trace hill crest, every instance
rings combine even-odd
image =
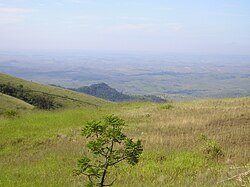
[[[161,103],[162,102],[166,102],[166,100],[154,95],[153,95],[133,96],[122,93],[111,87],[108,84],[104,83],[96,83],[98,84],[93,84],[89,86],[79,87],[81,88],[76,89],[72,89],[72,90],[91,95],[97,97],[107,100],[116,102],[131,101],[142,101],[157,102]]]
[[[112,104],[111,103],[102,99],[98,98],[92,96],[66,89],[37,83],[18,78],[8,75],[1,73],[0,74],[0,84],[3,85],[10,85],[15,88],[22,88],[23,91],[29,93],[29,95],[42,96],[44,96],[52,98],[54,102],[61,106],[59,107],[61,108],[69,108],[90,107],[100,107],[108,105]]]

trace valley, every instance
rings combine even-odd
[[[37,82],[48,84],[53,84],[68,88],[77,88],[103,82],[123,93],[130,95],[155,95],[172,101],[212,98],[236,97],[249,96],[250,90],[250,75],[249,56],[214,55],[216,56],[188,55],[175,55],[133,54],[113,54],[109,53],[99,54],[86,53],[78,54],[60,54],[56,55],[44,54],[37,55],[15,54],[2,53],[0,60],[0,68],[1,72],[20,77]]]

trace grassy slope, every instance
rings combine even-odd
[[[1,103],[0,107],[0,111],[6,111],[6,109],[13,110],[32,110],[33,108],[33,106],[23,101],[13,97],[0,93],[0,103]]]
[[[100,110],[92,109],[79,109],[49,112],[36,112],[27,114],[15,119],[5,119],[0,121],[0,186],[83,186],[84,178],[77,178],[72,176],[72,171],[76,166],[76,160],[87,151],[83,148],[86,142],[80,135],[80,129],[88,119],[99,119],[107,114],[114,113],[124,118],[128,126],[126,133],[131,137],[142,139],[144,146],[144,152],[140,163],[133,168],[124,163],[117,170],[111,171],[117,178],[114,186],[211,186],[239,186],[240,182],[234,180],[217,184],[217,182],[233,175],[250,169],[250,97],[246,98],[217,100],[208,100],[173,104],[174,108],[168,109],[164,104],[134,103],[117,104]],[[206,134],[220,143],[226,157],[218,162],[206,160],[200,149],[201,144],[199,140],[200,134]],[[237,169],[229,169],[233,167]]]
[[[110,102],[84,94],[60,88],[47,85],[44,85],[21,79],[15,77],[0,73],[0,83],[6,83],[4,84],[10,83],[16,85],[22,85],[27,89],[38,92],[42,92],[50,95],[53,96],[54,100],[59,103],[62,104],[64,108],[88,107],[96,107],[108,105],[110,104]]]

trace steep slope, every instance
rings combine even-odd
[[[67,108],[86,107],[99,107],[108,105],[112,104],[110,102],[85,94],[72,91],[57,87],[36,83],[18,78],[8,75],[1,73],[0,74],[0,84],[8,84],[12,86],[19,87],[21,87],[26,90],[30,93],[38,95],[48,96],[53,99],[54,103],[55,102],[63,108]]]

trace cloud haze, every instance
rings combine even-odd
[[[11,24],[20,22],[24,21],[25,17],[26,14],[30,12],[31,12],[31,10],[22,8],[6,8],[0,7],[0,24]]]
[[[3,0],[0,4],[0,50],[87,50],[100,51],[104,50],[131,51],[152,51],[180,53],[217,53],[250,54],[250,2],[245,0],[233,1],[217,1],[213,0],[208,2],[194,0],[186,1],[176,0],[178,1],[129,0],[125,1],[109,0],[105,1],[93,0],[61,0],[51,1],[47,0],[41,1],[37,0],[33,1],[23,0]]]

